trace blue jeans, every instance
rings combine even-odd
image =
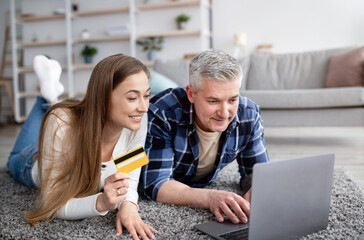
[[[38,95],[36,102],[22,127],[17,139],[8,159],[7,166],[10,172],[15,179],[20,182],[31,188],[36,188],[31,175],[31,171],[35,161],[35,156],[38,152],[38,139],[40,127],[43,118],[46,111],[50,108],[51,104],[47,104],[45,99],[39,96]]]

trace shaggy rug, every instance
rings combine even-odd
[[[115,220],[116,212],[111,212],[103,217],[95,217],[82,220],[72,221],[68,221],[56,219],[48,223],[38,224],[34,227],[32,227],[26,223],[23,217],[23,211],[29,209],[33,203],[35,191],[27,188],[14,180],[6,168],[0,168],[0,177],[1,181],[0,192],[0,239],[130,239],[130,235],[125,231],[121,237],[116,237],[114,224]],[[334,176],[334,181],[328,228],[319,232],[304,237],[301,239],[364,239],[364,194],[354,182],[348,173],[341,169],[335,169]],[[159,233],[156,235],[156,239],[210,239],[209,237],[195,230],[192,225],[215,219],[213,215],[210,211],[202,209],[194,209],[161,204],[146,200],[140,192],[140,214],[144,221],[148,223],[157,229]],[[209,188],[230,190],[239,193],[237,165],[233,162],[223,170],[214,184],[208,187]]]

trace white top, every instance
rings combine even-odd
[[[141,128],[137,131],[134,131],[124,128],[114,149],[110,161],[102,163],[101,172],[101,188],[103,188],[105,179],[109,176],[117,172],[117,168],[112,160],[138,147],[144,147],[147,129],[147,114],[144,114],[141,124]],[[56,156],[60,156],[62,147],[63,140],[65,136],[66,129],[70,127],[67,123],[69,121],[69,117],[65,110],[59,110],[58,113],[62,120],[51,113],[48,118],[45,127],[44,142],[55,143],[53,144],[45,144],[43,154],[44,155],[43,159],[44,169],[47,169],[47,160],[49,164],[51,158],[47,158],[48,154],[52,154]],[[99,213],[96,209],[96,202],[97,196],[102,193],[98,193],[87,197],[77,198],[72,198],[64,206],[59,209],[56,216],[59,218],[70,220],[81,219],[93,216],[103,215],[107,214],[107,211]],[[129,173],[130,177],[131,178],[126,180],[129,185],[126,201],[130,201],[137,204],[138,200],[138,195],[137,190],[141,168],[139,168]],[[41,186],[38,174],[38,166],[37,162],[33,165],[32,172],[32,177],[33,181],[37,187]],[[53,140],[54,132],[56,132],[55,138]],[[120,207],[121,202],[117,207]]]

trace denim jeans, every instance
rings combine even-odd
[[[31,188],[36,188],[31,175],[31,171],[33,166],[35,162],[35,155],[38,151],[38,139],[40,127],[43,118],[46,111],[50,108],[51,104],[47,104],[45,99],[39,96],[38,95],[36,102],[22,127],[17,139],[8,159],[7,166],[10,172],[15,179],[20,182]]]

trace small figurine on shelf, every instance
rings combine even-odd
[[[89,36],[91,36],[89,31],[87,30],[89,29],[83,29],[81,33],[81,38],[83,39],[87,39],[91,37]]]
[[[74,2],[73,4],[72,2],[72,11],[78,11],[79,5],[79,3],[78,2]]]
[[[63,8],[57,8],[53,10],[53,14],[57,15],[60,14],[65,14],[65,9]]]
[[[185,29],[186,27],[187,22],[190,20],[190,16],[189,16],[185,14],[182,14],[178,15],[175,19],[175,20],[177,24],[177,28],[180,30]]]
[[[81,52],[81,53],[84,57],[84,59],[85,63],[89,64],[92,63],[93,55],[95,55],[97,53],[97,49],[94,47],[87,45],[85,45]]]
[[[137,40],[137,45],[139,45],[143,47],[142,51],[147,51],[148,53],[148,60],[153,61],[155,60],[156,56],[156,52],[162,50],[163,37],[150,37],[144,40]]]

